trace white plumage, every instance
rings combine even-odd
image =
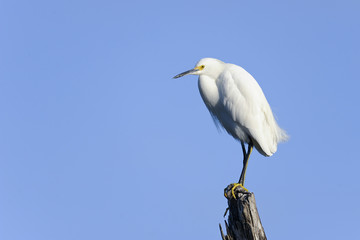
[[[197,63],[195,68],[180,74],[173,78],[177,78],[188,74],[199,75],[198,87],[203,100],[215,121],[218,121],[227,132],[242,143],[243,149],[245,151],[244,143],[248,143],[250,148],[247,154],[244,152],[244,166],[245,170],[243,175],[245,175],[247,162],[253,145],[263,156],[272,156],[277,150],[277,144],[287,139],[287,133],[279,127],[274,117],[271,109],[260,86],[252,76],[245,70],[239,66],[223,62],[213,58],[204,58]]]

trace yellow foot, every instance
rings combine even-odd
[[[231,189],[231,192],[234,199],[236,199],[235,193],[235,189],[239,186],[244,189],[244,190],[248,192],[248,191],[242,184],[238,183],[234,183]],[[225,194],[226,199],[227,198],[227,194],[225,190],[224,196]]]
[[[231,193],[232,191],[232,196],[233,196],[235,200],[236,198],[235,193],[234,192],[235,188],[239,186],[248,192],[248,191],[243,185],[239,183],[235,183],[233,187],[232,188]]]

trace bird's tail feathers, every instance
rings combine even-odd
[[[278,130],[277,128],[277,142],[285,142],[289,140],[289,136],[286,132],[286,131],[282,129],[278,126],[277,125]]]

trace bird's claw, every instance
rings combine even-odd
[[[231,193],[234,199],[237,199],[235,193],[235,189],[239,186],[247,192],[248,192],[248,188],[247,190],[242,184],[238,183],[233,183],[235,184],[230,184],[232,185],[231,189]],[[226,188],[224,192],[224,196],[227,198],[228,198],[227,191],[225,191],[229,188]]]

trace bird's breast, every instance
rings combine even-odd
[[[207,76],[200,76],[199,78],[198,85],[201,96],[204,102],[209,109],[210,111],[215,107],[219,100],[219,93],[218,88],[216,84],[216,80],[211,78]]]

